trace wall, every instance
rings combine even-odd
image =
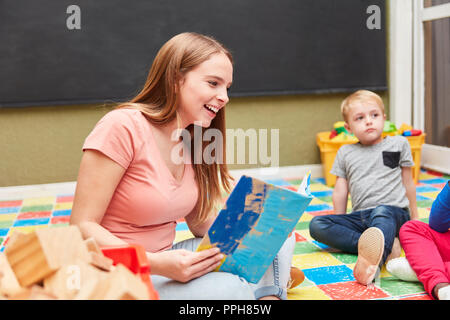
[[[81,148],[85,138],[99,119],[110,110],[107,106],[85,105],[81,106],[39,107],[8,109],[0,109],[0,187],[18,185],[36,184],[75,181],[82,153]],[[340,120],[339,104],[346,94],[332,94],[328,95],[313,95],[243,98],[233,98],[227,106],[227,128],[270,129],[279,129],[279,166],[312,164],[320,163],[319,151],[315,143],[315,133],[331,130],[333,123]],[[255,167],[260,165],[235,165],[230,165],[230,169]],[[388,96],[385,92],[382,96],[387,108],[388,106]]]

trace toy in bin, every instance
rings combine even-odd
[[[345,127],[345,122],[341,121],[338,122],[334,123],[334,127],[330,134],[329,139],[336,142],[339,141],[344,142],[342,141],[351,142],[355,142],[355,144],[358,140],[353,134],[349,133]]]
[[[386,135],[398,135],[399,133],[395,125],[395,124],[390,121],[386,120],[384,123],[383,134]]]
[[[417,129],[413,129],[413,127],[404,123],[403,123],[401,127],[399,129],[399,133],[404,136],[408,137],[409,136],[420,136],[422,133],[422,131]]]

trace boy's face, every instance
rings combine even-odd
[[[373,145],[382,141],[382,134],[384,127],[386,116],[376,102],[369,99],[370,100],[355,101],[350,107],[347,117],[345,128],[356,136],[363,145]]]

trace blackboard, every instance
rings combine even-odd
[[[181,32],[192,31],[213,36],[226,45],[234,55],[234,82],[229,96],[248,96],[346,92],[361,88],[386,91],[386,33],[384,0],[150,0],[131,1],[121,0],[0,0],[0,107],[119,102],[133,97],[142,87],[156,52],[170,37]],[[369,29],[366,23],[371,15],[366,11],[369,5],[378,5],[381,13],[381,29]],[[67,8],[75,3],[80,9],[80,29],[69,30],[66,23],[71,14],[67,13]]]

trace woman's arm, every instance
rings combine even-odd
[[[93,237],[100,246],[111,245],[120,245],[127,243],[120,239],[101,226],[100,224],[114,192],[125,171],[121,166],[100,152],[88,149],[83,154],[79,171],[71,216],[70,223],[78,226],[84,238]]]
[[[409,199],[410,216],[412,220],[416,220],[419,218],[416,199],[416,189],[414,181],[412,175],[412,168],[410,167],[401,167],[402,173],[401,171],[402,181],[406,191],[406,197]]]
[[[88,150],[83,154],[81,162],[70,223],[78,225],[84,238],[93,237],[100,246],[113,245],[122,245],[127,243],[105,229],[100,224],[114,192],[125,171],[122,167],[98,151]],[[147,253],[152,274],[159,274],[178,281],[185,282],[214,270],[220,263],[223,257],[216,247],[202,252],[192,252],[185,250],[172,250],[155,253]]]
[[[348,195],[348,187],[347,180],[344,178],[338,176],[335,185],[332,196],[334,211],[335,214],[345,214],[347,209]]]

